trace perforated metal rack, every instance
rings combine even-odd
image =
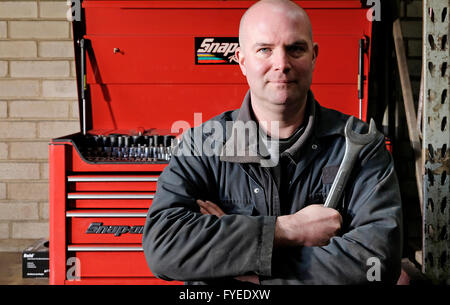
[[[448,45],[449,21],[449,0],[425,0],[423,18],[424,22],[423,45],[424,96],[423,117],[423,157],[425,170],[423,180],[423,259],[422,270],[433,282],[450,284],[450,192],[450,121],[450,107],[448,94],[449,84],[449,72],[448,67],[450,51]]]

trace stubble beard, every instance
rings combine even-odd
[[[269,104],[275,106],[283,106],[289,108],[291,108],[293,104],[298,104],[299,100],[303,99],[303,95],[300,89],[297,84],[287,83],[285,84],[267,84],[265,89],[266,93],[263,98]]]

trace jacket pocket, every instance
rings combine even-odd
[[[337,175],[339,169],[339,165],[335,165],[333,166],[328,166],[323,168],[322,173],[322,189],[321,194],[323,198],[323,202],[324,204],[331,190],[332,185]],[[345,189],[344,189],[338,204],[336,208],[339,212],[342,208],[345,196]]]
[[[328,166],[323,168],[322,171],[322,183],[325,184],[332,184],[334,181],[336,176],[339,169],[339,166],[337,165],[335,166]]]

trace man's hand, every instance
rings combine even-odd
[[[197,204],[198,204],[200,208],[200,212],[205,215],[214,215],[220,218],[221,217],[225,215],[227,215],[220,209],[221,208],[212,202],[207,200],[205,201],[201,200],[197,200]]]
[[[294,214],[278,217],[276,223],[274,246],[324,246],[328,244],[330,239],[338,233],[342,224],[342,217],[336,210],[316,204],[305,207]]]

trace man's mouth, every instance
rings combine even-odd
[[[273,80],[269,81],[270,83],[281,84],[286,84],[293,83],[296,81],[292,80]]]
[[[273,80],[268,82],[271,83],[275,85],[286,85],[293,84],[296,82],[292,80],[286,80],[282,79],[284,80]]]

